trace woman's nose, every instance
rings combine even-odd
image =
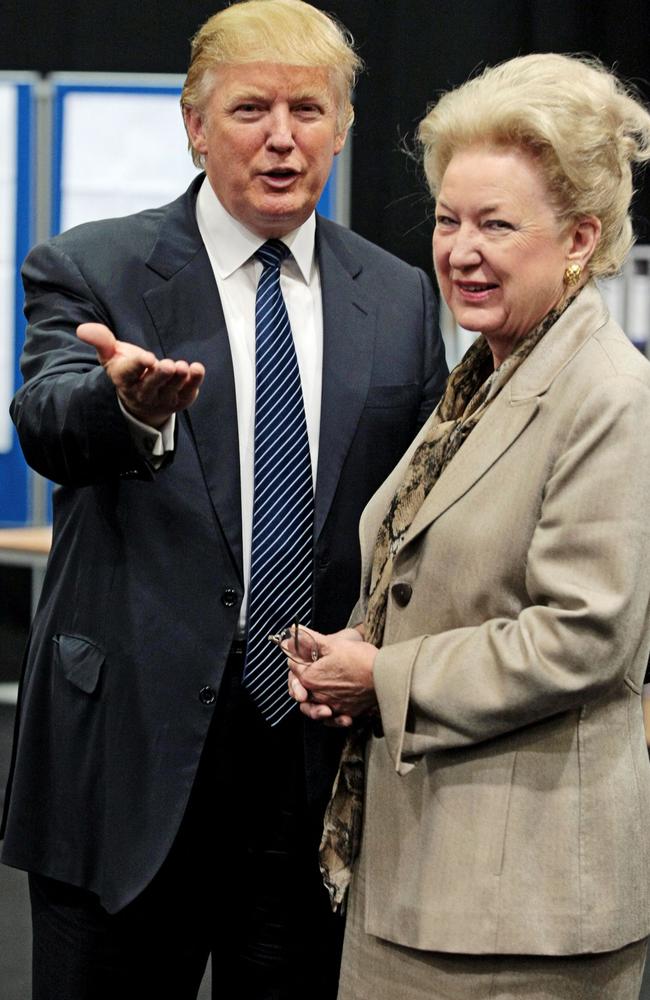
[[[449,256],[449,261],[452,267],[460,269],[478,265],[481,261],[481,254],[475,233],[461,229],[455,234]]]

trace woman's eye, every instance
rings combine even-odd
[[[437,215],[435,221],[436,226],[449,226],[455,224],[455,220],[451,217],[442,215]]]
[[[510,230],[513,228],[512,225],[504,220],[494,219],[496,220],[489,220],[484,224],[487,228],[495,230]]]

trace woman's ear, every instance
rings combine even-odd
[[[567,260],[568,264],[577,263],[585,270],[595,250],[601,234],[601,221],[595,216],[587,216],[575,221],[570,230],[570,240]]]

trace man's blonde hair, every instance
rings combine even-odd
[[[207,19],[192,40],[191,59],[181,98],[182,110],[193,108],[203,115],[214,84],[213,71],[223,64],[239,64],[262,61],[292,65],[322,67],[329,71],[337,107],[337,127],[339,133],[344,133],[352,123],[354,116],[351,100],[353,87],[363,63],[354,51],[352,37],[335,19],[302,0],[240,0]],[[192,149],[194,163],[200,167],[200,156]]]
[[[456,152],[474,145],[515,146],[531,153],[539,163],[560,224],[595,215],[602,224],[601,236],[588,268],[595,277],[618,272],[634,240],[629,210],[633,192],[632,165],[650,159],[650,115],[639,99],[596,59],[550,53],[518,57],[490,69],[442,97],[421,122],[418,135],[423,149],[425,170],[432,195],[436,197],[446,168]]]

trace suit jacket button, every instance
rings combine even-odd
[[[394,602],[400,607],[406,607],[410,601],[412,594],[412,585],[405,583],[397,583],[391,587],[391,592]]]
[[[233,607],[237,602],[237,592],[232,588],[225,588],[221,596],[221,600],[222,604],[226,607]]]
[[[213,704],[216,700],[216,692],[211,686],[205,686],[200,689],[199,694],[199,699],[201,703],[205,705],[209,705]]]

